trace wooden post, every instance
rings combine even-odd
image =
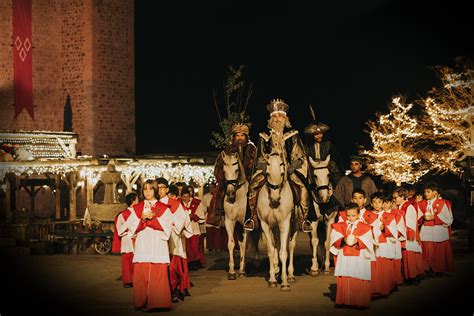
[[[76,172],[71,172],[68,174],[69,192],[70,200],[69,217],[70,221],[75,220],[77,216],[76,215],[76,206],[77,194],[76,190],[77,186],[77,176]]]
[[[17,191],[21,190],[21,176],[19,176],[15,175],[15,190],[14,195],[15,201],[13,205],[14,205],[13,220],[15,223],[18,222],[18,217],[17,200],[18,202],[17,193],[18,193]]]
[[[93,204],[94,192],[94,187],[93,182],[86,178],[85,180],[86,194],[86,207],[88,208]]]
[[[29,191],[30,195],[30,214],[34,214],[35,208],[35,195],[36,197],[35,186],[33,185],[31,185],[30,192]]]
[[[61,217],[61,188],[60,190],[61,176],[58,174],[56,174],[55,177],[54,182],[55,180],[55,190],[56,190],[54,194],[55,194],[55,219],[59,220]]]
[[[200,199],[202,199],[202,198],[204,195],[204,185],[200,185],[198,188],[198,192],[197,194]]]
[[[139,171],[135,171],[130,176],[128,175],[123,175],[125,174],[121,173],[121,178],[123,182],[126,186],[126,194],[133,192],[133,187],[132,187],[137,181],[141,174]]]
[[[7,223],[11,222],[11,215],[12,217],[11,208],[11,201],[12,187],[9,174],[7,174],[5,178],[6,189],[5,202],[6,203],[5,207],[6,211],[6,218],[5,218]]]

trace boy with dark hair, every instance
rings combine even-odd
[[[423,251],[423,256],[425,264],[425,270],[429,272],[439,273],[454,272],[454,263],[450,238],[450,227],[453,222],[453,215],[448,201],[440,198],[440,189],[438,185],[432,181],[426,184],[424,193],[426,199],[418,204],[419,209],[423,216],[420,220],[421,225],[420,234]]]
[[[361,219],[362,220],[366,223],[370,225],[372,225],[375,221],[377,217],[373,212],[367,210],[365,206],[366,206],[367,202],[367,196],[365,191],[359,188],[360,189],[354,189],[352,193],[352,198],[351,203],[355,203],[358,206],[359,210],[359,215]],[[340,211],[339,214],[339,222],[345,221],[346,219],[346,212],[344,211]]]
[[[337,306],[344,305],[361,307],[365,308],[369,306],[371,298],[371,261],[375,258],[373,249],[374,243],[371,227],[363,222],[360,217],[358,204],[351,203],[345,206],[347,216],[345,221],[332,224],[330,240],[330,251],[334,255],[336,284],[337,288],[335,302]]]
[[[169,271],[170,282],[172,298],[172,303],[177,303],[179,299],[184,300],[185,295],[189,294],[188,290],[190,287],[190,281],[187,264],[185,240],[186,238],[191,236],[190,220],[188,213],[183,208],[178,200],[169,196],[169,192],[168,181],[163,178],[158,178],[157,181],[158,185],[160,202],[168,205],[172,214],[173,222],[171,235],[169,241],[170,260]]]
[[[382,192],[376,192],[371,195],[372,212],[377,216],[376,224],[372,226],[375,242],[375,251],[376,261],[372,261],[372,294],[375,295],[388,296],[394,287],[394,275],[393,273],[394,265],[393,261],[396,255],[396,245],[395,240],[398,236],[395,215],[391,213],[391,204],[384,203],[387,199]]]
[[[406,229],[406,240],[402,244],[402,256],[404,276],[407,285],[417,285],[420,281],[420,277],[423,273],[423,261],[421,243],[418,227],[418,221],[422,216],[421,212],[417,211],[413,205],[408,199],[408,190],[401,187],[396,187],[392,194],[393,201],[400,211],[405,221]]]
[[[172,184],[173,185],[169,185],[168,190],[168,195],[170,198],[177,199],[179,198],[179,191],[178,187]]]
[[[133,192],[128,194],[127,194],[125,198],[128,208],[118,214],[115,219],[114,228],[114,237],[113,241],[112,252],[117,253],[121,253],[122,265],[122,279],[123,287],[128,288],[133,286],[133,254],[134,250],[132,238],[132,234],[129,229],[127,224],[127,220],[133,210],[133,206],[138,205],[138,197],[137,193]]]
[[[205,214],[204,207],[200,200],[195,198],[191,198],[190,193],[187,188],[183,188],[181,195],[181,204],[186,212],[187,211],[190,217],[191,221],[192,236],[186,239],[186,250],[189,268],[194,271],[200,268],[203,268],[204,260],[205,262],[204,254],[199,247],[199,237],[201,233],[200,229],[199,224],[205,222]]]

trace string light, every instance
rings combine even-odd
[[[73,133],[65,132],[30,131],[29,131],[0,131],[0,139],[1,143],[6,144],[18,145],[22,149],[26,151],[31,155],[33,159],[48,158],[75,158],[75,146],[77,143],[77,134]]]
[[[472,104],[472,87],[474,84],[474,72],[469,64],[460,64],[457,70],[446,67],[438,67],[438,71],[443,84],[441,89],[433,89],[425,99],[421,103],[425,111],[425,115],[422,118],[424,129],[422,129],[423,137],[430,146],[427,147],[423,154],[430,163],[433,170],[443,173],[449,171],[460,174],[462,170],[457,164],[457,162],[474,153],[473,146],[474,140],[471,140],[471,133],[474,115],[474,107]]]
[[[369,121],[368,124],[371,129],[370,134],[371,139],[374,145],[372,150],[363,151],[369,158],[368,169],[381,177],[385,180],[395,182],[398,186],[402,183],[413,183],[429,171],[423,168],[421,162],[418,158],[414,147],[415,139],[422,134],[417,131],[418,125],[417,120],[408,114],[414,104],[405,105],[405,102],[399,97],[394,97],[392,101],[389,114],[383,115],[379,113],[376,121]]]
[[[393,98],[389,114],[384,115],[378,114],[376,121],[369,121],[370,136],[374,145],[372,149],[364,152],[369,158],[368,168],[376,174],[381,175],[382,179],[395,182],[400,185],[402,182],[413,183],[428,172],[433,171],[441,174],[449,171],[460,174],[463,170],[456,164],[465,157],[474,154],[474,141],[471,137],[474,121],[474,107],[472,103],[472,88],[474,84],[474,70],[465,67],[461,72],[445,67],[438,68],[443,84],[441,89],[434,88],[428,93],[429,97],[418,101],[424,110],[418,119],[410,116],[408,112],[412,109],[412,104],[405,105],[401,97]]]
[[[159,177],[163,177],[172,182],[178,182],[182,181],[188,183],[192,180],[199,185],[203,185],[208,182],[215,180],[213,173],[213,166],[195,165],[184,165],[180,164],[174,165],[170,163],[162,163],[138,162],[140,163],[130,165],[124,168],[118,168],[124,175],[131,176],[132,173],[139,172],[145,179],[153,179]]]
[[[116,170],[126,175],[136,174],[138,172],[143,179],[154,179],[158,177],[163,177],[173,182],[183,181],[188,183],[192,181],[199,185],[203,185],[209,182],[215,181],[213,173],[213,166],[208,165],[174,164],[160,160],[152,161],[148,158],[144,163],[139,160],[116,165]],[[71,162],[69,161],[59,160],[57,161],[41,161],[7,162],[0,162],[0,177],[4,178],[6,173],[13,173],[17,175],[25,174],[29,175],[38,174],[66,174],[72,172],[78,172],[80,179],[85,179],[94,186],[100,179],[101,172],[106,171],[106,166],[98,166],[91,160],[86,160]],[[84,181],[78,182],[84,187]]]

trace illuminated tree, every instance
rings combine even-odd
[[[376,120],[366,123],[370,129],[370,136],[373,143],[373,149],[365,151],[368,161],[368,170],[380,176],[383,180],[392,181],[399,185],[403,182],[408,183],[414,183],[428,171],[418,156],[416,145],[417,141],[421,134],[418,130],[419,128],[417,119],[412,117],[409,113],[414,104],[408,104],[400,97],[393,97],[392,103],[389,107],[389,113],[384,115],[379,113]]]
[[[474,132],[473,123],[474,111],[472,90],[474,84],[472,64],[463,59],[458,59],[458,66],[456,70],[446,67],[436,67],[443,85],[428,92],[428,96],[414,103],[421,105],[421,113],[417,116],[412,113],[413,104],[406,105],[404,100],[399,97],[393,98],[389,114],[377,114],[377,120],[368,122],[370,135],[374,145],[372,150],[363,152],[368,156],[368,169],[386,180],[396,182],[399,186],[402,182],[413,183],[429,171],[441,174],[447,172],[460,173],[461,169],[457,163],[468,155],[472,156],[474,149],[472,144]]]
[[[452,69],[447,67],[435,67],[438,73],[442,82],[442,87],[438,88],[433,88],[428,94],[428,98],[422,99],[420,103],[425,110],[420,123],[422,127],[420,131],[423,135],[420,141],[426,149],[421,153],[422,157],[430,162],[431,168],[435,171],[442,173],[449,171],[458,173],[462,170],[455,164],[459,161],[472,154],[473,149],[471,140],[473,132],[473,118],[474,114],[473,99],[474,71],[471,64],[466,59],[458,59],[456,69]]]

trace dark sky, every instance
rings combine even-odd
[[[345,159],[356,151],[356,143],[370,145],[368,134],[363,131],[366,120],[373,119],[376,111],[384,111],[394,94],[403,94],[411,101],[438,83],[435,74],[429,67],[436,65],[452,65],[456,56],[472,56],[472,24],[465,1],[349,1],[345,4],[339,1],[314,1],[313,7],[299,5],[290,0],[283,4],[272,1],[221,1],[213,3],[173,1],[173,4],[141,0],[135,2],[136,114],[137,154],[215,151],[209,143],[211,131],[218,128],[217,116],[212,101],[212,89],[221,88],[228,65],[247,65],[246,79],[254,85],[254,93],[247,111],[253,123],[251,137],[256,142],[258,132],[266,129],[267,112],[265,106],[271,98],[282,98],[290,105],[289,116],[294,128],[301,131],[310,121],[308,103],[313,104],[319,119],[332,127],[327,137],[333,141]]]

